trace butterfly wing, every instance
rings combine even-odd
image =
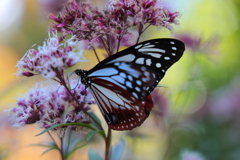
[[[116,130],[130,130],[137,127],[141,125],[149,115],[150,112],[153,106],[153,104],[152,99],[150,95],[146,96],[143,101],[139,101],[136,97],[126,90],[119,86],[109,81],[97,78],[93,78],[91,88],[92,94],[94,97],[99,107],[101,112],[107,123],[110,128]]]
[[[95,72],[93,71],[97,70],[107,64],[112,63],[119,62],[123,62],[138,63],[136,64],[151,66],[153,70],[154,69],[158,70],[162,68],[164,69],[168,69],[171,65],[180,59],[183,54],[185,47],[184,43],[176,39],[166,38],[162,38],[160,39],[156,39],[145,41],[130,47],[115,54],[105,59],[95,66],[90,72]],[[162,63],[161,67],[156,63]]]
[[[92,93],[109,127],[115,130],[130,130],[142,124],[149,114],[153,106],[153,103],[150,94],[165,74],[166,70],[173,64],[180,59],[185,48],[183,43],[181,41],[173,39],[154,39],[137,44],[113,55],[100,62],[100,63],[86,73],[82,74],[81,78],[84,79],[84,83],[91,88]]]
[[[139,101],[142,101],[146,96],[150,94],[150,88],[153,87],[153,88],[157,85],[158,81],[157,82],[156,78],[158,75],[158,73],[147,66],[142,66],[138,64],[132,63],[121,62],[117,62],[117,63],[105,65],[104,67],[88,75],[91,79],[96,78],[104,80],[107,82],[111,82],[134,95]],[[90,83],[93,84],[97,81]]]
[[[102,61],[92,69],[88,73],[88,77],[96,77],[101,78],[114,83],[129,91],[131,93],[135,95],[135,97],[141,101],[146,96],[152,92],[162,78],[164,77],[165,73],[170,66],[180,59],[182,55],[185,48],[184,43],[178,40],[174,39],[155,39],[140,43],[134,46],[128,48],[109,57]]]

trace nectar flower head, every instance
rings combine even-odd
[[[154,113],[156,113],[159,117],[164,118],[162,117],[167,117],[167,116],[169,113],[169,102],[166,97],[162,92],[159,92],[159,89],[155,89],[152,93],[151,95],[154,101],[154,103],[156,107],[153,109]]]
[[[66,123],[75,122],[90,123],[88,116],[83,113],[82,110],[87,111],[90,109],[89,105],[95,103],[89,91],[85,87],[84,85],[78,85],[75,89],[71,91],[73,96],[77,98],[78,104],[70,95],[66,88],[53,85],[49,86],[42,84],[38,84],[28,92],[26,96],[18,99],[17,102],[17,107],[13,107],[10,111],[15,114],[12,118],[14,122],[14,126],[22,127],[28,124],[38,124],[39,127],[45,129],[57,124],[62,124]],[[66,127],[60,127],[52,129],[60,136],[61,136]],[[73,86],[78,83],[77,80],[71,80],[69,84]]]
[[[52,14],[49,15],[49,18],[56,22],[50,26],[50,31],[56,31],[60,32],[64,35],[75,35],[78,40],[89,40],[89,46],[94,46],[94,42],[101,40],[100,42],[107,46],[112,39],[116,39],[122,42],[123,40],[122,38],[130,32],[129,29],[133,27],[137,27],[139,37],[149,26],[153,26],[166,28],[172,31],[173,29],[173,24],[178,24],[179,12],[170,12],[166,7],[159,5],[158,0],[111,0],[107,3],[105,8],[101,11],[100,11],[89,3],[77,3],[73,0],[70,0],[65,6],[61,12],[56,17]],[[114,36],[115,38],[111,37]],[[108,48],[109,46],[105,47]]]
[[[57,33],[49,33],[49,38],[44,42],[43,46],[39,46],[37,50],[33,49],[28,50],[21,60],[17,62],[18,71],[17,75],[20,76],[26,76],[28,77],[36,75],[41,75],[46,78],[53,78],[57,76],[61,76],[63,73],[64,69],[65,69],[72,66],[79,61],[83,61],[83,57],[82,52],[78,47],[77,49],[78,40],[77,42],[74,35],[70,38],[66,40],[58,37]]]
[[[219,37],[216,35],[214,35],[206,39],[203,36],[190,34],[188,33],[184,33],[186,34],[182,34],[176,35],[176,39],[177,38],[185,43],[186,47],[191,50],[191,51],[197,53],[195,52],[200,52],[208,54],[219,54],[219,51],[217,50],[217,46],[219,43]]]
[[[133,26],[143,26],[147,24],[148,24],[159,27],[163,27],[168,29],[172,32],[172,24],[178,24],[178,22],[177,18],[179,17],[179,13],[177,12],[172,13],[165,7],[160,5],[159,1],[157,0],[111,0],[108,5],[109,9],[112,13],[112,15],[115,15],[119,20],[119,17],[125,17],[126,21],[127,22]]]

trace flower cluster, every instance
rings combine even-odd
[[[25,76],[30,77],[36,75],[41,75],[46,78],[54,78],[54,77],[62,75],[65,69],[72,66],[78,62],[83,60],[82,51],[77,47],[78,40],[77,42],[74,35],[70,39],[66,40],[59,38],[58,37],[57,33],[52,33],[52,37],[50,32],[49,33],[49,38],[48,40],[44,42],[43,46],[38,46],[38,50],[32,49],[28,50],[21,60],[17,62],[18,71],[17,75],[20,76]]]
[[[44,16],[46,16],[45,13],[58,13],[63,7],[63,5],[69,0],[38,0],[40,5],[42,6],[40,7],[44,10],[42,11],[44,14]]]
[[[231,124],[233,127],[235,122],[239,123],[238,122],[240,115],[240,106],[239,108],[240,101],[239,96],[240,98],[240,87],[239,78],[237,78],[237,79],[230,83],[230,85],[225,87],[219,92],[213,96],[212,97],[209,101],[206,106],[206,109],[207,113],[204,113],[217,120],[219,120],[219,117],[221,117],[220,121],[223,122],[227,122],[231,121]],[[238,121],[233,121],[233,119],[235,119]]]
[[[108,53],[112,53],[114,49],[118,47],[121,41],[123,42],[123,36],[129,33],[129,29],[132,27],[137,27],[138,34],[135,38],[135,43],[137,43],[141,34],[151,25],[159,27],[163,27],[173,31],[172,24],[178,24],[179,13],[177,12],[172,13],[168,9],[164,7],[159,5],[157,0],[111,0],[107,6],[103,11],[100,11],[95,7],[88,3],[81,3],[81,5],[77,4],[75,0],[70,1],[59,14],[57,17],[52,14],[51,13],[49,17],[57,23],[51,25],[51,31],[57,31],[63,33],[63,35],[75,35],[80,40],[85,40],[89,41],[90,46],[95,46],[96,43],[101,43],[108,51]]]
[[[75,81],[76,88],[70,91],[69,86],[74,86],[72,80],[66,81],[64,74],[65,69],[72,66],[78,62],[85,60],[79,47],[83,47],[79,43],[85,44],[85,47],[92,47],[96,54],[95,47],[104,48],[109,56],[118,51],[120,46],[132,46],[138,42],[143,32],[150,26],[163,27],[172,31],[172,25],[178,23],[179,12],[170,12],[167,8],[160,6],[157,0],[110,0],[106,7],[101,11],[87,2],[78,4],[75,0],[69,0],[58,16],[50,15],[50,18],[56,22],[50,26],[49,37],[44,43],[36,49],[30,49],[17,64],[18,70],[17,75],[21,76],[30,77],[36,75],[40,75],[46,78],[54,80],[62,86],[60,87],[37,86],[29,92],[27,96],[18,100],[17,106],[11,110],[15,115],[15,126],[23,126],[27,124],[31,124],[38,123],[40,127],[46,129],[54,125],[72,122],[89,122],[87,117],[88,105],[95,103],[87,89],[82,84],[78,85]],[[54,128],[55,131],[64,131],[64,127],[59,130]],[[61,34],[61,37],[57,36]]]
[[[159,89],[155,89],[151,94],[152,97],[154,101],[155,106],[158,106],[153,109],[154,113],[158,115],[161,119],[162,118],[166,117],[169,113],[169,103],[167,99],[164,95],[163,93],[159,92]]]
[[[218,36],[214,35],[214,36],[207,38],[209,39],[204,40],[202,36],[192,35],[188,33],[186,34],[182,34],[176,35],[176,38],[184,42],[187,48],[194,52],[199,52],[211,54],[218,54],[219,51],[217,51],[216,46],[219,42],[219,40]]]
[[[166,8],[162,6],[159,5],[157,0],[111,0],[109,4],[109,9],[111,12],[111,17],[113,17],[115,21],[120,21],[122,17],[122,19],[126,19],[127,25],[128,23],[130,27],[135,26],[143,26],[148,23],[155,26],[167,28],[167,29],[172,30],[171,24],[178,24],[178,22],[175,18],[179,16],[179,12],[172,13]],[[125,24],[122,25],[125,26]]]
[[[14,119],[15,126],[24,126],[28,124],[32,124],[37,123],[40,128],[46,129],[52,126],[57,124],[61,124],[73,122],[77,122],[90,123],[89,119],[82,111],[86,111],[90,110],[89,105],[95,103],[89,91],[85,87],[84,85],[78,85],[75,89],[71,91],[73,97],[69,93],[66,88],[54,85],[49,87],[48,85],[38,84],[28,92],[27,96],[17,99],[17,107],[14,107],[10,110],[15,114]],[[58,135],[62,136],[61,135],[66,128],[67,127],[61,127],[61,129],[57,128],[53,130],[58,131]],[[77,85],[77,80],[73,80],[69,82],[73,85]],[[78,103],[72,98],[76,96]]]

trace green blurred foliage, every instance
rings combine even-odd
[[[240,69],[239,61],[240,59],[239,47],[240,43],[239,39],[240,33],[239,25],[240,9],[240,5],[239,1],[202,1],[197,8],[199,17],[195,17],[197,21],[205,22],[198,25],[196,32],[202,32],[202,36],[209,35],[217,35],[218,44],[214,46],[213,50],[217,51],[217,53],[207,53],[212,50],[194,52],[187,49],[186,53],[188,57],[186,59],[188,76],[186,77],[185,85],[179,90],[175,96],[175,102],[177,114],[182,114],[169,124],[168,137],[168,149],[164,159],[171,160],[179,160],[181,154],[184,149],[189,149],[200,153],[208,160],[237,160],[240,156],[240,128],[238,122],[240,115]],[[196,16],[195,11],[192,15]]]

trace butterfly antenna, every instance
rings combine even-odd
[[[70,76],[67,76],[67,80],[69,83],[69,78],[76,72],[74,72],[66,74]]]
[[[79,76],[78,81],[76,85],[73,89],[70,89],[70,91],[73,90],[75,90],[80,83],[80,78]],[[68,79],[68,83],[69,81],[69,77],[73,75],[75,72],[71,72],[73,73],[68,73],[71,75],[66,79]],[[69,83],[69,84],[70,84],[71,83]]]

